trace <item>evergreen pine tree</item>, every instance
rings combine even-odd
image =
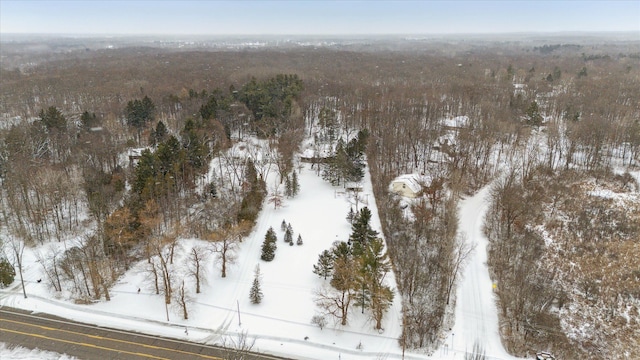
[[[292,243],[293,241],[293,231],[291,225],[292,224],[288,224],[287,228],[285,232],[284,239],[285,242]]]
[[[248,158],[246,162],[244,171],[245,181],[253,188],[258,182],[257,169],[256,171],[255,165],[252,159]]]
[[[39,115],[41,123],[46,127],[49,132],[53,129],[56,129],[61,132],[65,132],[67,129],[67,122],[64,116],[55,106],[51,106],[45,111],[43,108],[40,112]]]
[[[287,227],[287,224],[285,220],[283,219],[282,223],[281,224],[281,231],[286,231]]]
[[[325,279],[333,274],[334,260],[334,256],[330,250],[324,250],[319,256],[317,264],[313,264],[313,273]]]
[[[342,241],[334,245],[330,251],[333,257],[333,264],[332,277],[330,284],[336,289],[341,292],[347,292],[357,288],[358,285],[356,281],[358,275],[357,270],[357,259],[354,255],[351,248],[347,242]]]
[[[272,261],[275,256],[275,252],[277,248],[277,237],[272,227],[271,226],[265,235],[265,239],[262,245],[261,259],[265,261]]]
[[[366,207],[361,209],[361,210],[356,219],[352,225],[352,233],[350,236],[349,241],[353,247],[354,253],[357,255],[361,254],[364,248],[374,239],[378,237],[378,232],[374,231],[370,226],[371,214],[370,210]]]
[[[4,288],[8,286],[13,283],[16,274],[14,269],[10,262],[6,258],[2,257],[4,258],[0,258],[0,288]]]
[[[553,72],[553,79],[555,80],[559,80],[561,77],[562,72],[561,71],[557,66],[555,66]]]
[[[349,223],[353,225],[354,220],[355,222],[356,215],[353,209],[354,208],[350,208],[349,214],[348,212],[346,219],[350,222]]]
[[[536,101],[533,101],[529,106],[526,111],[527,118],[527,122],[529,125],[540,126],[542,123],[543,118],[541,114],[540,113],[539,107]]]
[[[303,241],[301,236],[299,233],[296,244],[299,245],[303,245]]]
[[[168,136],[168,131],[165,124],[161,121],[159,121],[155,129],[152,129],[149,140],[150,144],[154,146],[161,143],[167,139],[169,135]]]
[[[585,77],[587,76],[587,68],[585,67],[583,67],[578,74],[578,78]]]
[[[291,180],[289,176],[287,176],[285,180],[285,195],[290,198],[291,197],[293,196],[292,184]]]
[[[373,317],[376,322],[375,328],[380,330],[383,316],[391,305],[394,297],[392,289],[383,282],[387,274],[392,269],[388,259],[388,255],[385,250],[383,241],[378,238],[374,238],[368,243],[360,258],[360,263],[359,276],[363,291],[361,299],[357,299],[357,305],[370,308]]]
[[[292,188],[292,195],[295,196],[299,193],[299,188],[300,188],[297,174],[295,170],[294,170],[292,174],[291,184]]]
[[[210,198],[208,197],[215,198],[217,197],[217,190],[216,186],[214,182],[211,182],[205,187],[204,194],[203,194],[205,198]]]
[[[95,113],[89,113],[88,111],[84,111],[80,118],[83,127],[88,130],[89,129],[95,126],[99,126],[99,121],[96,116]]]
[[[260,304],[263,298],[263,294],[261,290],[261,278],[260,269],[259,265],[256,265],[256,267],[254,271],[254,278],[252,286],[250,290],[250,294],[249,295],[250,299],[253,304]]]

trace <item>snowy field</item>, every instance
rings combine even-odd
[[[295,198],[285,200],[283,208],[274,209],[272,204],[265,204],[252,234],[241,243],[236,263],[230,267],[226,278],[221,278],[219,268],[211,258],[206,262],[207,280],[200,295],[193,292],[189,320],[183,320],[176,308],[165,309],[163,295],[155,295],[142,268],[146,262],[138,264],[117,282],[111,293],[111,301],[87,305],[75,305],[70,300],[58,299],[45,283],[36,281],[45,277],[32,249],[27,249],[24,256],[27,299],[23,298],[18,281],[0,293],[0,304],[23,309],[53,314],[78,321],[211,344],[220,344],[244,332],[256,340],[253,350],[299,359],[402,359],[403,355],[398,340],[401,335],[401,302],[398,292],[383,322],[383,331],[376,331],[372,322],[355,307],[350,310],[349,325],[342,327],[332,321],[322,330],[310,322],[313,315],[319,313],[314,301],[314,292],[326,282],[311,272],[322,250],[329,249],[335,240],[348,240],[351,229],[346,217],[350,207],[355,205],[355,200],[340,188],[331,187],[306,165],[299,174],[300,192]],[[475,342],[483,346],[489,359],[511,359],[501,346],[497,330],[497,317],[493,294],[486,264],[486,240],[481,233],[482,218],[486,207],[487,187],[473,197],[463,201],[461,211],[461,230],[465,232],[468,240],[477,244],[457,294],[456,324],[442,346],[431,357],[406,351],[404,359],[463,359],[466,351],[471,351]],[[369,174],[366,173],[358,206],[368,206],[372,212],[372,228],[381,231]],[[260,261],[260,249],[268,227],[274,227],[278,236],[278,248],[273,262]],[[260,265],[264,298],[261,304],[253,305],[248,298],[256,264]],[[284,242],[280,224],[284,220],[292,225],[295,240],[300,233],[305,244],[290,246]],[[176,264],[185,263],[186,254],[200,240],[184,239],[178,246]],[[395,288],[394,276],[387,276],[390,285]]]

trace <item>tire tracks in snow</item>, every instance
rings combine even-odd
[[[465,241],[476,248],[470,257],[457,286],[455,317],[455,324],[445,343],[455,352],[471,352],[476,343],[484,349],[487,358],[510,359],[517,359],[507,353],[502,344],[499,333],[499,321],[497,311],[497,301],[493,289],[493,283],[490,277],[487,262],[487,251],[488,241],[483,232],[484,219],[489,207],[491,183],[470,197],[465,198],[459,202],[459,231],[465,234]]]

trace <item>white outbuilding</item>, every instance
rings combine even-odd
[[[391,192],[404,197],[410,198],[414,198],[419,197],[423,190],[423,180],[421,176],[416,174],[406,174],[398,177],[391,182],[389,189]]]

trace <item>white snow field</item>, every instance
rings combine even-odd
[[[384,331],[376,331],[372,322],[356,308],[351,308],[348,326],[341,327],[329,319],[328,326],[321,330],[309,321],[319,311],[314,302],[314,291],[327,282],[311,272],[322,250],[329,249],[334,241],[347,239],[351,231],[346,215],[355,202],[349,194],[324,182],[307,164],[299,173],[300,193],[295,198],[285,200],[283,208],[276,209],[266,202],[252,234],[241,243],[236,263],[230,267],[226,278],[221,278],[219,268],[212,256],[206,263],[207,279],[200,294],[195,294],[191,280],[185,277],[193,298],[188,321],[181,318],[180,312],[170,307],[168,321],[163,296],[155,294],[143,271],[146,261],[137,264],[118,281],[111,291],[111,302],[102,301],[91,305],[77,305],[63,295],[52,291],[46,283],[41,265],[36,262],[35,250],[27,249],[24,256],[27,299],[23,298],[18,278],[10,288],[0,291],[0,304],[32,311],[48,313],[83,322],[218,345],[242,332],[257,340],[252,350],[298,359],[463,359],[465,350],[471,351],[476,340],[484,347],[489,359],[511,359],[501,346],[497,330],[498,322],[491,284],[486,266],[486,240],[481,233],[482,218],[486,207],[487,188],[461,203],[461,229],[477,247],[458,290],[455,326],[445,345],[431,356],[407,352],[403,355],[398,340],[401,335],[401,300],[397,292],[392,306],[383,320]],[[380,223],[369,176],[366,172],[358,207],[368,206],[372,212],[372,227],[380,232]],[[273,262],[260,261],[260,249],[268,227],[274,227],[278,236],[278,248]],[[259,305],[251,304],[248,296],[257,263],[261,268],[263,300]],[[204,244],[200,240],[186,239],[180,242],[175,263],[178,274],[184,268],[186,255],[195,244]],[[295,240],[300,233],[305,244],[290,246],[284,242],[280,224],[284,220],[292,225]],[[387,280],[395,288],[395,277],[389,273]],[[54,246],[67,246],[56,242]]]

